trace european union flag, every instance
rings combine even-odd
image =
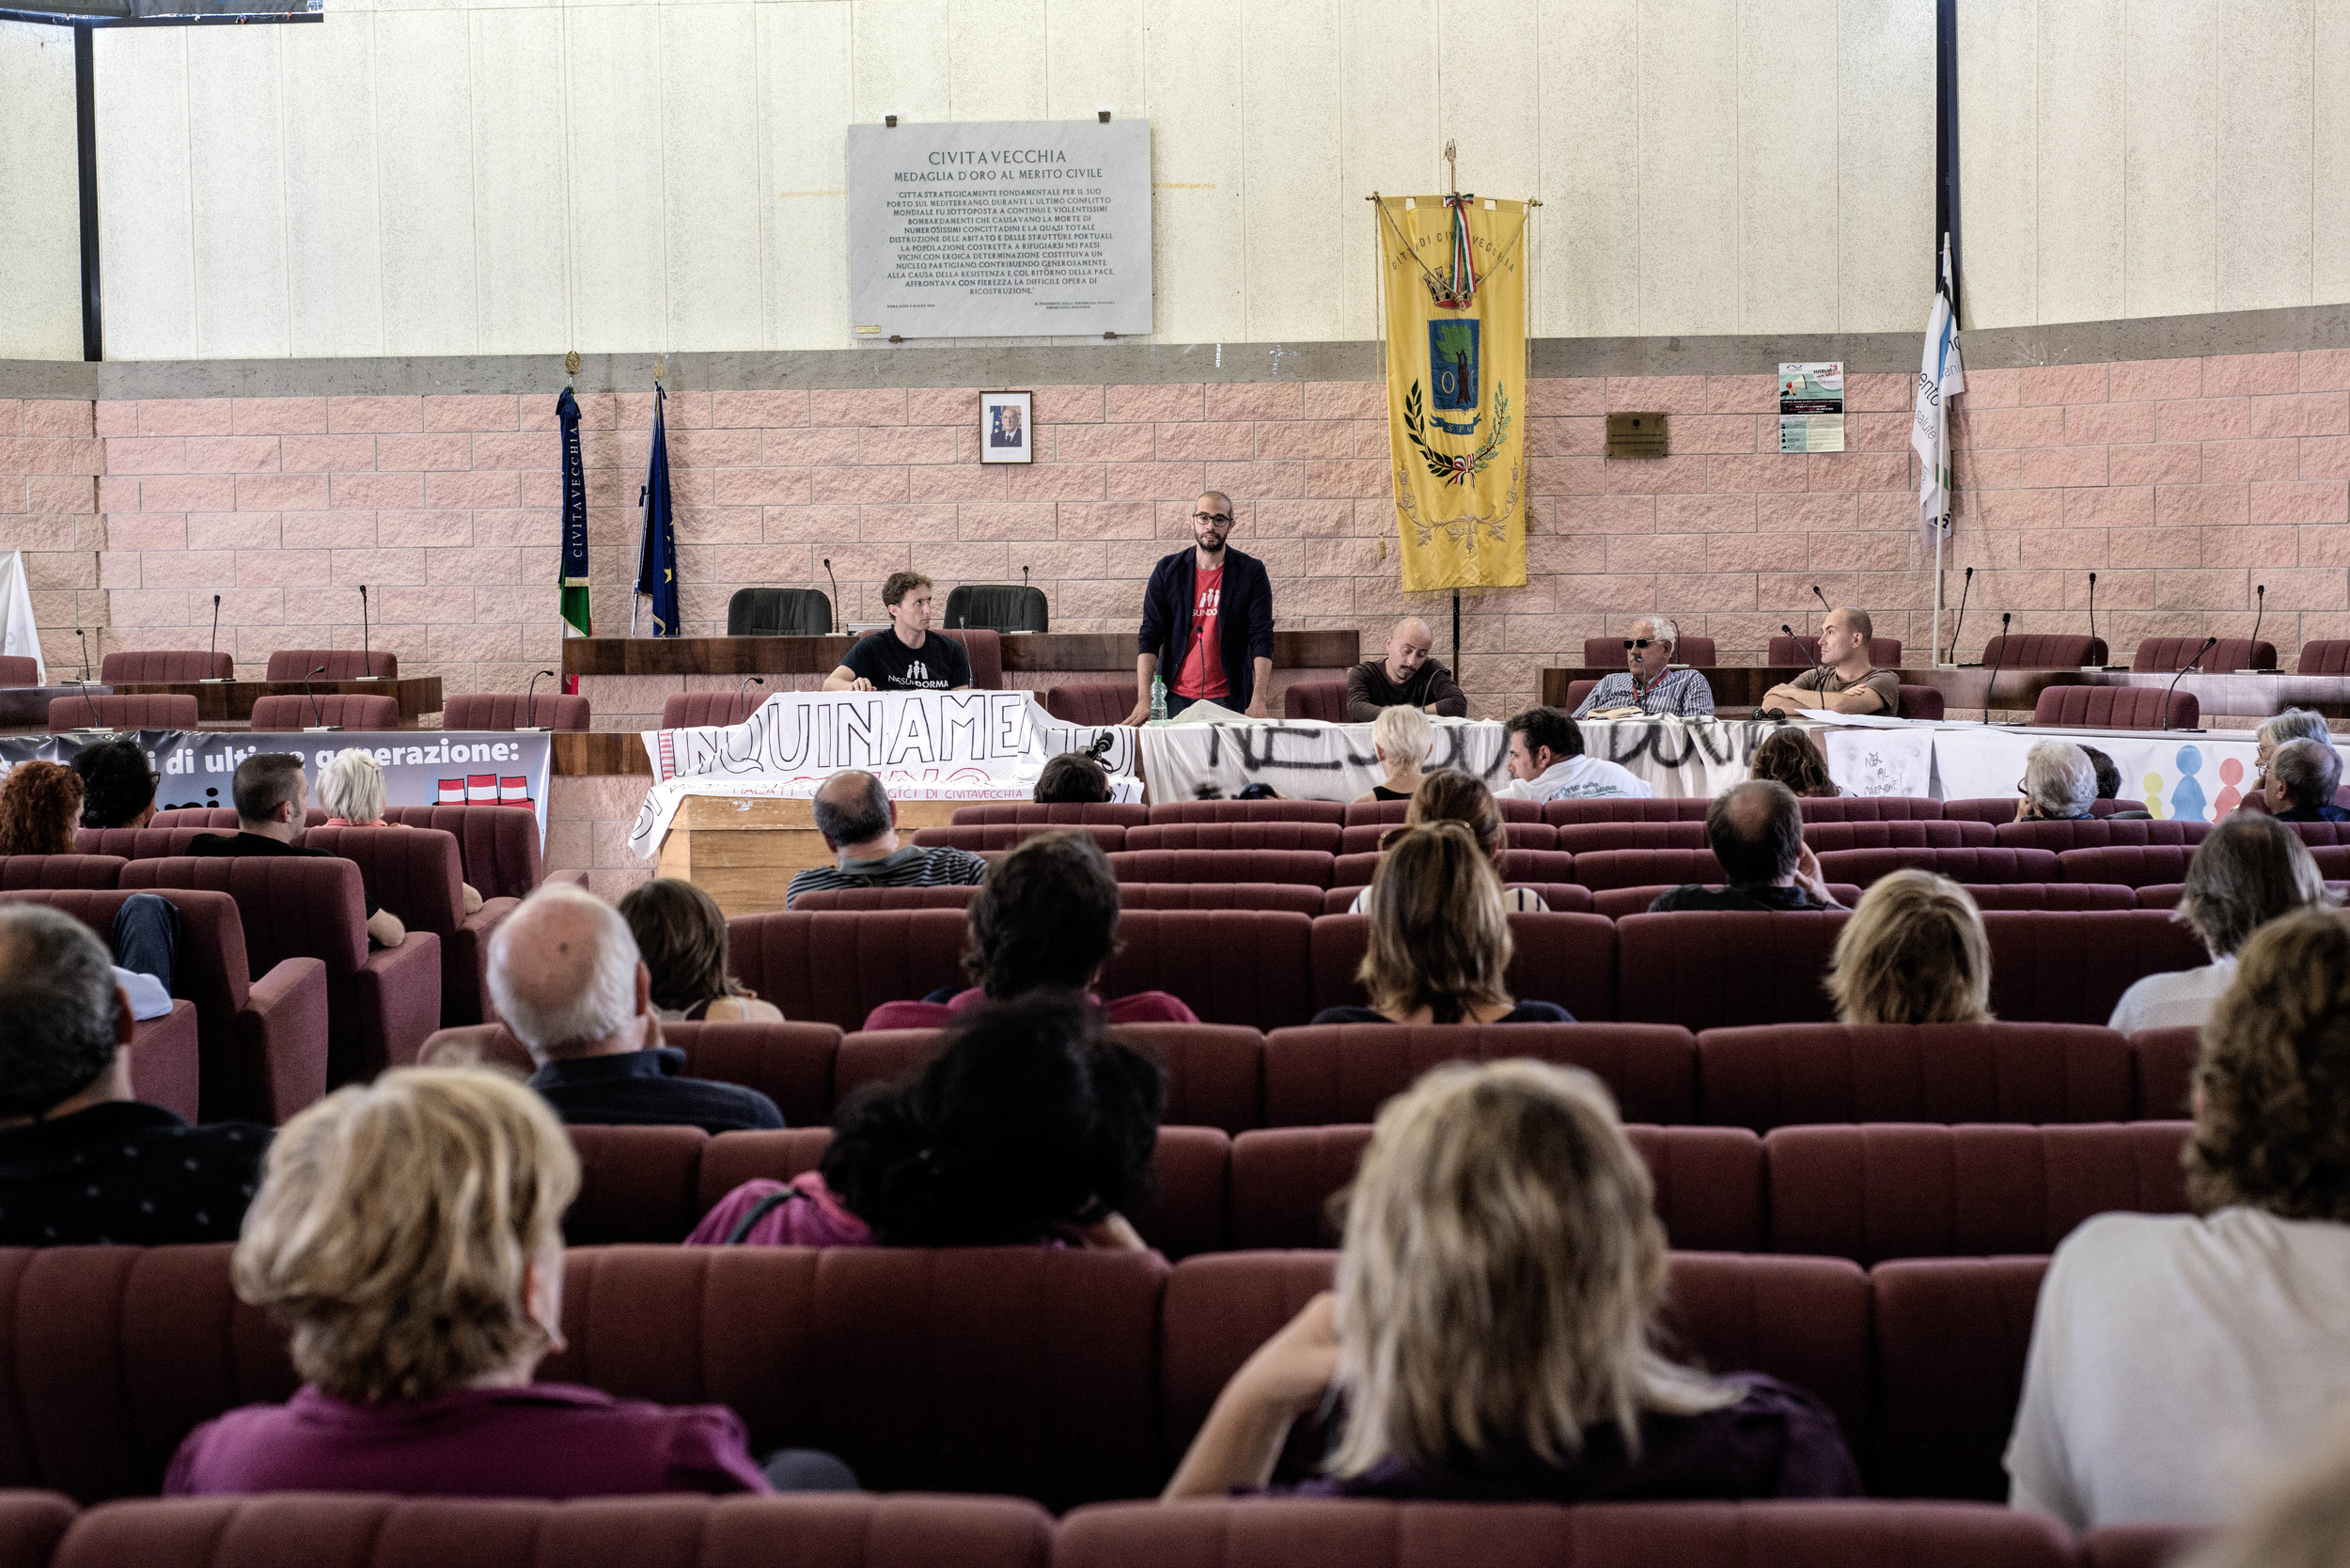
[[[649,475],[641,500],[645,511],[635,593],[650,596],[655,636],[682,636],[677,573],[677,546],[672,518],[668,463],[663,411],[666,395],[656,383],[656,411]]]

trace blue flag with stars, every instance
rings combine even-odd
[[[677,573],[677,546],[672,517],[668,464],[663,408],[666,396],[656,383],[656,410],[649,474],[640,501],[645,509],[636,594],[650,596],[655,636],[682,636]]]

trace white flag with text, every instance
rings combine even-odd
[[[1920,368],[1916,385],[1912,445],[1920,461],[1919,523],[1927,547],[1950,534],[1954,499],[1949,424],[1950,400],[1964,392],[1965,384],[1955,316],[1951,304],[1947,250],[1943,258],[1943,283],[1936,292],[1925,335]]]

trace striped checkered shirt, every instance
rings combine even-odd
[[[794,874],[787,886],[787,909],[806,891],[854,888],[978,885],[983,881],[989,865],[979,855],[949,847],[921,847],[907,845],[880,859],[848,861],[835,867],[807,868]]]
[[[1716,713],[1713,693],[1701,671],[1691,667],[1669,668],[1643,692],[1637,693],[1629,671],[1613,673],[1602,679],[1574,713],[1578,719],[1599,709],[1637,707],[1646,713],[1711,716]]]

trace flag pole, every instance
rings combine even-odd
[[[1930,652],[1930,667],[1943,667],[1940,619],[1943,609],[1944,585],[1944,547],[1950,530],[1938,516],[1935,523],[1935,551],[1933,594],[1933,619],[1934,638]],[[1940,251],[1940,271],[1936,279],[1937,291],[1948,275],[1949,238],[1947,231],[1943,234]],[[1954,515],[1954,494],[1945,497],[1949,512]],[[1947,431],[1947,406],[1944,407],[1943,429]],[[1947,449],[1948,440],[1946,432],[1942,445]],[[1952,468],[1952,488],[1954,492],[1954,463]],[[1954,662],[1954,647],[1950,656]]]
[[[635,567],[632,578],[632,605],[630,637],[635,637],[639,612],[644,595],[641,586],[647,530],[640,517],[638,548]],[[662,384],[663,366],[657,359],[654,379],[657,416],[664,394]],[[640,512],[649,509],[650,497],[649,483],[640,505]]]

